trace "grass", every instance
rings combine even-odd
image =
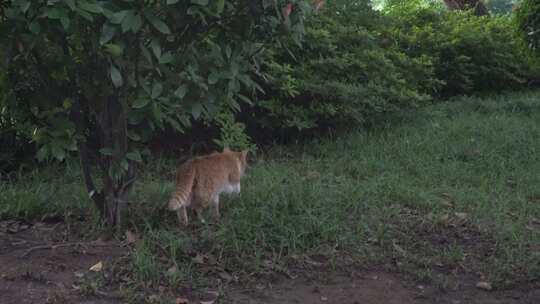
[[[380,123],[378,129],[359,131],[337,138],[323,138],[299,145],[285,147],[277,146],[254,160],[243,183],[241,196],[224,197],[222,220],[216,227],[195,223],[193,229],[180,231],[174,214],[165,211],[165,203],[172,188],[172,174],[175,162],[171,160],[158,160],[151,164],[137,184],[131,200],[131,226],[144,238],[131,258],[134,282],[164,282],[178,287],[189,281],[195,285],[206,285],[204,268],[211,264],[235,273],[261,273],[270,270],[286,271],[286,265],[293,256],[320,254],[333,258],[343,255],[352,256],[358,264],[383,263],[421,280],[436,280],[436,272],[448,275],[456,268],[482,273],[497,286],[506,287],[540,278],[540,92],[523,92],[484,98],[459,98],[414,112],[404,113]],[[78,210],[88,203],[75,169],[63,173],[56,169],[52,172],[35,172],[16,183],[0,185],[0,215],[32,217],[47,212]],[[179,272],[163,274],[176,265]]]

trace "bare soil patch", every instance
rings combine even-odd
[[[18,221],[2,221],[0,225],[0,304],[38,303],[60,303],[110,304],[126,302],[118,291],[119,284],[103,285],[93,289],[91,280],[86,282],[81,277],[91,277],[90,268],[100,262],[104,265],[102,276],[107,277],[109,271],[120,260],[124,260],[129,251],[117,241],[81,241],[69,236],[67,223],[26,223]],[[208,299],[207,303],[270,304],[304,303],[383,304],[412,304],[431,303],[466,304],[540,304],[540,285],[529,285],[521,289],[485,291],[476,287],[477,278],[466,272],[455,273],[451,289],[432,284],[421,285],[399,274],[390,272],[382,268],[363,269],[353,265],[330,270],[324,259],[315,260],[317,266],[302,269],[297,277],[278,275],[255,279],[246,284],[238,283],[221,286],[219,298]],[[172,303],[186,300],[190,303],[200,303],[205,298],[211,298],[202,291],[188,290],[148,290],[137,301],[160,303]],[[435,245],[439,237],[426,235],[426,239]]]
[[[84,273],[88,272],[89,268],[101,261],[106,264],[125,254],[125,250],[115,241],[106,242],[100,241],[92,242],[77,240],[67,240],[68,226],[64,223],[39,223],[31,224],[18,221],[5,221],[0,223],[0,303],[6,304],[43,303],[104,303],[120,303],[119,299],[114,299],[107,296],[99,297],[85,295],[80,285],[80,279]]]
[[[250,304],[260,303],[265,304],[331,303],[354,304],[420,304],[424,303],[461,304],[527,304],[540,303],[540,289],[496,291],[484,291],[479,289],[473,284],[464,284],[454,290],[442,290],[436,287],[427,285],[416,285],[398,275],[379,270],[364,270],[356,273],[323,273],[317,279],[304,277],[293,279],[284,279],[275,283],[261,282],[252,288],[246,289],[237,288],[230,291],[225,298],[225,303]]]

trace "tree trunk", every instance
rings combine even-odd
[[[99,119],[101,147],[111,150],[111,155],[102,155],[100,163],[102,168],[102,172],[104,184],[103,190],[104,198],[104,216],[107,224],[112,227],[115,226],[120,230],[123,216],[127,208],[127,199],[136,176],[135,164],[127,159],[126,155],[128,151],[127,120],[125,106],[120,101],[117,96],[113,95],[108,97],[103,104],[103,109]]]
[[[489,13],[484,3],[480,0],[444,0],[444,2],[448,9],[453,10],[466,10],[473,9],[476,16],[480,16],[489,15]]]

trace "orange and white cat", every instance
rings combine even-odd
[[[216,221],[220,217],[219,208],[219,197],[221,193],[240,193],[240,180],[244,175],[247,164],[247,151],[237,152],[225,148],[222,152],[217,152],[204,156],[194,158],[189,160],[180,166],[176,172],[176,188],[171,197],[168,204],[168,209],[172,211],[176,211],[180,222],[186,226],[188,225],[187,207],[194,209],[199,219],[203,222],[202,213],[202,209],[211,206],[213,216]]]

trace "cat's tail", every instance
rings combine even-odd
[[[194,184],[195,176],[195,169],[190,164],[186,164],[186,165],[179,167],[176,173],[176,187],[175,191],[171,197],[168,204],[168,210],[174,211],[188,205],[190,200],[192,189]]]

